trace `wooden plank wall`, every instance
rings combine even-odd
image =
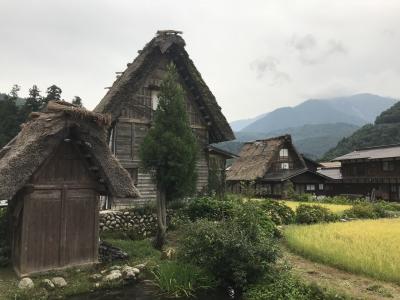
[[[121,199],[114,199],[113,208],[119,209],[156,200],[156,187],[149,174],[140,169],[139,152],[140,146],[153,120],[154,110],[151,96],[154,91],[155,86],[161,82],[165,75],[166,66],[169,61],[164,57],[160,57],[158,67],[151,71],[149,76],[143,80],[143,86],[133,94],[123,96],[130,101],[120,101],[123,106],[120,116],[114,129],[115,133],[111,138],[116,138],[110,144],[115,146],[115,154],[125,168],[130,169],[138,169],[137,187],[142,197],[138,199],[123,200]],[[186,107],[188,114],[190,124],[197,138],[199,147],[199,155],[197,164],[198,180],[196,187],[198,192],[204,191],[207,187],[208,183],[208,153],[205,149],[209,142],[207,125],[200,112],[197,104],[189,88],[184,85],[184,81],[180,78],[180,82],[186,91]]]

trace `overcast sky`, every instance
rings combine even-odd
[[[270,0],[223,1],[213,0],[190,1],[186,0],[161,0],[145,1],[121,0],[0,0],[0,92],[9,92],[14,83],[22,86],[21,95],[26,97],[29,87],[36,83],[42,91],[52,84],[61,86],[64,100],[70,100],[76,95],[82,97],[86,107],[92,109],[101,99],[115,78],[115,72],[125,70],[127,62],[132,61],[138,52],[155,34],[158,29],[171,29],[182,30],[188,52],[217,99],[229,121],[251,117],[284,106],[293,106],[309,98],[342,96],[362,92],[376,93],[383,96],[400,97],[400,0],[304,0],[300,1]]]

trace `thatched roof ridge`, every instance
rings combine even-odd
[[[125,93],[132,93],[138,89],[151,68],[156,65],[157,57],[160,53],[167,56],[177,67],[179,73],[189,87],[200,107],[201,113],[206,117],[210,124],[210,139],[211,143],[220,142],[235,139],[234,135],[215,98],[201,76],[185,49],[185,42],[178,32],[160,31],[140,52],[133,62],[129,64],[127,68],[115,82],[101,101],[97,106],[94,111],[100,113],[111,112],[113,119],[118,117],[122,107],[121,102],[126,99]]]
[[[106,143],[106,130],[109,123],[110,117],[95,113],[61,102],[50,102],[46,109],[40,113],[34,113],[29,121],[23,125],[20,133],[0,151],[0,199],[12,199],[19,190],[29,181],[31,177],[53,152],[57,146],[74,132],[78,140],[91,156],[91,160],[100,170],[103,176],[109,193],[113,196],[122,198],[129,197],[138,197],[139,195],[130,178],[129,174],[112,154]]]
[[[270,168],[274,156],[284,144],[288,142],[291,143],[291,139],[290,135],[285,135],[283,136],[275,137],[262,140],[258,140],[245,143],[241,150],[238,160],[237,158],[227,173],[227,180],[236,181],[242,181],[240,180],[249,181],[256,180],[262,178]]]

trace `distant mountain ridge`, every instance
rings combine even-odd
[[[371,94],[359,94],[347,97],[340,97],[328,99],[311,99],[293,107],[282,107],[255,119],[253,122],[240,130],[246,132],[268,132],[281,129],[297,127],[310,124],[345,123],[360,126],[373,122],[376,116],[396,102],[396,99],[383,97]],[[236,120],[234,124],[239,123]]]
[[[307,155],[311,158],[318,159],[322,157],[328,150],[333,148],[344,138],[349,136],[365,124],[372,123],[378,115],[396,103],[396,99],[383,97],[376,95],[365,93],[346,97],[339,97],[327,99],[314,99],[308,100],[294,107],[283,107],[268,113],[262,114],[254,118],[234,121],[231,125],[235,132],[236,140],[218,144],[218,146],[224,149],[235,153],[239,152],[244,142],[286,134],[291,134],[294,142],[299,151]]]
[[[290,134],[296,147],[297,147],[300,152],[311,158],[317,159],[323,155],[327,151],[336,145],[342,138],[350,135],[359,128],[359,126],[343,123],[335,123],[333,124],[318,124],[304,125],[300,127],[288,128],[272,131],[267,133],[245,132],[240,131],[235,133],[237,139],[233,141],[230,141],[217,144],[217,146],[225,150],[238,154],[241,148],[245,142],[277,136],[285,134]]]

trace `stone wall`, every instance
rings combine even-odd
[[[121,231],[131,232],[130,233],[139,237],[145,237],[154,235],[156,231],[157,227],[157,219],[156,214],[152,213],[148,211],[130,209],[132,210],[125,210],[121,211],[115,210],[106,210],[100,212],[100,217],[99,222],[100,232]]]

